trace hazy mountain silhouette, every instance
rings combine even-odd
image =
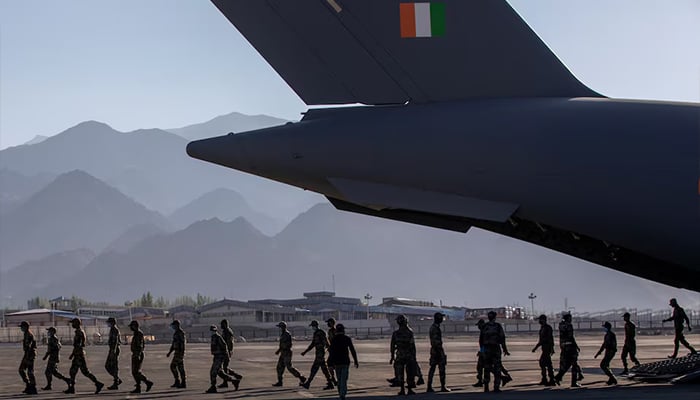
[[[663,308],[670,296],[676,296],[685,305],[698,305],[698,294],[674,289],[620,273],[521,242],[476,229],[467,235],[336,211],[325,204],[316,206],[299,216],[274,238],[264,236],[243,219],[227,223],[215,219],[196,223],[179,232],[152,237],[135,246],[126,254],[104,254],[92,261],[79,276],[49,287],[47,295],[79,296],[121,302],[149,290],[154,294],[169,297],[200,292],[213,296],[245,299],[298,297],[303,291],[331,289],[334,275],[338,294],[360,297],[368,292],[377,296],[400,296],[422,298],[454,305],[491,306],[517,303],[528,305],[527,294],[537,293],[537,304],[547,304],[548,311],[560,311],[565,299],[578,310],[598,310],[618,307]]]
[[[216,136],[224,135],[230,132],[238,133],[253,130],[284,124],[289,121],[266,115],[247,115],[235,112],[224,115],[218,116],[206,122],[190,125],[181,128],[165,129],[168,131],[189,140],[196,140]]]
[[[30,145],[37,144],[47,139],[48,137],[49,136],[40,135],[36,135],[34,138],[23,144],[26,145]]]
[[[271,236],[276,234],[283,229],[286,224],[282,219],[275,219],[253,209],[243,197],[238,193],[229,189],[220,188],[208,193],[207,193],[185,206],[176,211],[168,217],[175,227],[182,229],[197,221],[215,218],[228,222],[234,220],[239,217],[243,217],[259,230],[267,235]]]
[[[7,213],[15,208],[32,195],[37,192],[56,177],[49,174],[42,174],[31,176],[26,176],[8,169],[0,169],[0,215]]]
[[[78,273],[95,257],[95,253],[87,249],[77,249],[54,254],[39,260],[26,262],[2,274],[0,281],[0,291],[4,298],[12,297],[12,304],[21,306],[26,305],[26,301],[39,293],[48,285]]]
[[[103,252],[110,252],[125,253],[129,251],[132,247],[146,239],[158,235],[163,234],[168,231],[162,227],[149,223],[140,223],[130,227],[109,244],[105,248]]]
[[[221,187],[230,188],[244,194],[251,203],[258,204],[276,217],[290,220],[301,211],[318,202],[320,197],[298,189],[190,158],[185,151],[187,140],[172,133],[157,129],[139,130],[127,133],[119,132],[100,122],[88,121],[79,124],[38,144],[27,146],[17,146],[0,151],[0,168],[8,168],[25,175],[48,173],[56,175],[77,169],[82,170],[113,186],[128,196],[154,210],[167,214],[188,203],[205,193]],[[286,201],[278,201],[282,197]]]
[[[169,223],[162,215],[150,210],[85,172],[76,170],[59,176],[51,183],[35,194],[14,210],[2,216],[2,229],[0,229],[0,269],[5,270],[27,261],[39,259],[55,253],[77,248],[87,248],[97,253],[128,228],[137,223],[150,223],[162,227],[167,227]]]

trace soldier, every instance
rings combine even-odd
[[[510,354],[507,349],[505,333],[501,324],[495,321],[497,314],[495,311],[491,311],[487,314],[489,321],[484,324],[480,334],[480,343],[483,343],[484,351],[483,355],[484,365],[484,375],[483,380],[484,388],[484,392],[489,392],[489,385],[490,375],[493,374],[494,378],[493,392],[500,392],[501,378],[502,377],[501,354],[508,356]]]
[[[211,339],[211,353],[213,357],[212,366],[210,370],[210,388],[204,393],[217,393],[217,389],[216,382],[217,376],[221,378],[226,382],[230,381],[233,383],[235,390],[238,390],[240,381],[233,376],[227,374],[223,367],[225,360],[229,357],[228,348],[222,336],[218,333],[218,329],[216,325],[210,325],[210,331],[212,332]]]
[[[400,390],[399,395],[416,394],[413,390],[416,386],[414,380],[415,376],[416,354],[416,350],[413,332],[409,327],[407,318],[403,315],[400,315],[395,319],[399,326],[398,329],[393,332],[390,345],[390,350],[391,354],[390,363],[394,365],[395,375],[399,382]],[[405,381],[408,380],[407,385],[407,393],[405,389]]]
[[[317,320],[313,320],[309,325],[314,331],[312,340],[308,347],[300,354],[303,356],[314,348],[315,350],[315,358],[311,368],[309,377],[302,386],[307,389],[309,389],[311,383],[320,368],[327,380],[327,384],[324,388],[324,390],[329,390],[334,389],[335,385],[327,367],[325,358],[326,350],[330,345],[325,332],[319,328],[319,324]]]
[[[280,329],[279,347],[275,354],[279,356],[276,368],[277,374],[277,382],[272,386],[279,387],[283,386],[283,375],[285,368],[295,377],[299,380],[299,386],[303,386],[307,379],[296,369],[292,366],[292,358],[293,354],[292,349],[292,336],[287,330],[287,324],[283,321],[276,326]]]
[[[113,384],[106,389],[110,390],[117,390],[122,381],[119,377],[119,370],[118,363],[120,352],[121,339],[120,338],[120,332],[116,325],[116,319],[113,317],[109,317],[106,322],[110,328],[108,343],[109,350],[108,351],[108,355],[105,364],[105,368],[109,375],[113,376]]]
[[[183,389],[187,387],[186,382],[186,375],[184,367],[184,361],[186,342],[186,337],[185,332],[181,329],[181,325],[180,321],[176,319],[170,325],[170,327],[174,332],[171,346],[166,356],[167,357],[174,353],[173,357],[170,364],[170,369],[174,379],[174,383],[170,388],[179,388]]]
[[[69,322],[75,331],[73,342],[73,350],[69,358],[72,362],[69,374],[70,374],[70,380],[68,383],[68,389],[63,393],[70,394],[75,394],[75,379],[79,370],[84,375],[93,382],[96,388],[95,394],[98,394],[104,386],[89,370],[87,365],[85,349],[86,343],[86,335],[82,328],[81,320],[77,318],[74,318]]]
[[[617,381],[610,368],[610,363],[614,356],[617,350],[617,345],[616,336],[612,330],[612,324],[606,320],[602,326],[603,326],[606,332],[603,343],[598,351],[593,358],[597,358],[604,350],[605,352],[604,357],[600,364],[600,366],[603,371],[609,378],[606,384],[609,385],[616,385]]]
[[[353,358],[355,368],[359,368],[359,365],[357,355],[351,339],[345,335],[345,330],[344,325],[338,323],[337,330],[337,335],[334,336],[334,340],[330,343],[329,352],[328,363],[333,366],[338,370],[338,380],[337,384],[340,400],[345,400],[347,392],[347,385],[350,363],[348,352],[350,352]]]
[[[228,356],[225,360],[222,368],[225,373],[229,375],[234,376],[237,380],[241,380],[243,376],[237,373],[233,370],[229,368],[230,360],[232,357],[233,352],[234,336],[233,330],[229,326],[228,319],[224,319],[220,322],[221,328],[221,334],[227,346],[227,352]],[[228,388],[228,381],[224,379],[224,382],[217,387],[221,388]]]
[[[541,369],[541,374],[542,378],[540,384],[546,386],[554,386],[555,384],[552,361],[551,357],[555,353],[554,346],[553,329],[547,322],[547,318],[544,314],[539,316],[538,320],[541,327],[539,331],[539,340],[535,347],[532,350],[533,354],[538,348],[542,347],[542,352],[539,361],[539,365]]]
[[[484,349],[482,341],[481,335],[479,335],[479,350],[476,355],[477,355],[477,364],[476,368],[477,372],[477,382],[471,386],[475,387],[483,387],[483,378],[484,366],[483,357]],[[480,332],[481,332],[485,323],[485,319],[480,319],[476,324]]]
[[[555,378],[555,383],[560,384],[561,380],[570,367],[572,368],[571,377],[571,387],[582,387],[577,382],[579,368],[577,360],[578,358],[579,349],[574,336],[574,329],[571,322],[572,318],[570,313],[565,313],[563,316],[563,320],[559,323],[560,343],[560,368]]]
[[[446,387],[446,374],[445,369],[447,360],[442,341],[442,335],[440,325],[444,321],[445,314],[436,311],[433,318],[433,323],[429,331],[429,335],[431,347],[430,354],[430,367],[428,375],[428,383],[426,392],[434,392],[432,385],[436,367],[438,367],[441,386],[440,392],[450,392],[450,389]]]
[[[637,366],[641,365],[636,356],[636,326],[630,319],[630,313],[626,311],[623,315],[623,319],[625,322],[625,339],[621,356],[623,367],[622,375],[626,375],[629,373],[628,369],[627,356],[629,353],[629,359]]]
[[[145,355],[144,351],[145,349],[145,341],[143,333],[140,329],[138,321],[132,320],[129,325],[129,327],[133,333],[131,344],[131,354],[132,352],[131,363],[132,375],[135,381],[135,389],[129,392],[133,394],[141,393],[141,382],[145,383],[146,387],[146,392],[149,392],[153,384],[141,371]]]
[[[52,390],[52,379],[54,376],[69,384],[70,380],[58,372],[57,365],[60,361],[59,354],[61,347],[60,341],[56,336],[56,327],[50,327],[46,329],[48,334],[47,347],[47,351],[42,360],[48,360],[45,371],[45,375],[47,380],[47,385],[41,390]]]
[[[36,384],[34,372],[34,362],[36,358],[36,342],[33,334],[29,328],[29,323],[26,321],[21,321],[19,326],[23,334],[23,340],[22,342],[24,354],[19,367],[19,374],[22,380],[25,384],[24,394],[37,394]]]
[[[327,334],[328,339],[331,344],[336,333],[336,322],[335,318],[331,317],[324,322],[326,322],[328,327]],[[330,374],[333,381],[333,382],[337,382],[335,374],[334,366],[328,365],[328,369]]]
[[[663,322],[673,321],[674,323],[675,334],[674,341],[674,351],[672,355],[668,356],[670,358],[676,358],[679,350],[679,344],[683,344],[686,348],[690,350],[691,354],[697,354],[697,351],[688,343],[683,334],[684,324],[686,324],[689,332],[692,331],[689,319],[683,308],[679,306],[676,299],[672,297],[669,304],[673,309],[673,315],[667,319],[663,320]]]

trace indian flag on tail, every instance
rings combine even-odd
[[[420,3],[400,3],[400,26],[402,38],[433,37],[443,36],[445,33],[445,3],[435,2],[422,2]]]

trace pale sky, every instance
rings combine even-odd
[[[297,119],[306,106],[210,2],[190,0],[122,0],[118,1],[68,0],[61,1],[1,0],[0,5],[0,148],[21,144],[38,135],[53,135],[84,120],[99,120],[123,131],[152,127],[169,128],[200,122],[233,111],[254,114],[262,113],[289,119]],[[511,4],[580,80],[595,90],[612,97],[687,101],[700,102],[700,0],[510,0]]]

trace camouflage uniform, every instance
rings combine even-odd
[[[75,328],[75,333],[73,341],[73,350],[71,356],[72,362],[69,374],[70,374],[70,378],[69,389],[65,392],[74,393],[75,379],[79,371],[94,383],[99,390],[103,385],[89,370],[87,365],[85,349],[86,343],[86,337],[85,333],[80,326]]]
[[[211,388],[216,389],[216,380],[217,376],[227,381],[233,382],[237,385],[238,381],[236,378],[228,374],[222,369],[226,359],[228,359],[228,348],[222,336],[217,331],[213,331],[211,338],[211,353],[213,356],[213,362],[210,371],[210,378]]]
[[[330,319],[326,321],[328,325],[327,335],[329,343],[329,344],[332,343],[333,339],[336,334],[335,322],[334,318],[333,320],[330,320]],[[335,370],[334,366],[328,365],[328,367],[329,373],[333,382],[337,385],[337,380],[335,376]],[[328,321],[332,321],[332,326],[331,323],[331,322]]]
[[[52,378],[55,377],[65,382],[70,382],[70,380],[58,372],[57,365],[60,362],[59,353],[62,346],[59,339],[54,335],[49,335],[47,343],[47,351],[44,360],[48,359],[45,371],[46,381],[47,379],[47,385],[43,390],[51,390]]]
[[[318,328],[314,331],[312,341],[304,353],[308,352],[313,349],[315,349],[315,358],[311,368],[309,376],[305,384],[308,387],[320,368],[322,372],[327,380],[327,388],[331,390],[334,386],[333,380],[326,363],[326,350],[330,345],[326,333],[322,329]]]
[[[480,333],[480,341],[483,345],[483,350],[482,355],[483,359],[484,373],[483,380],[485,391],[488,391],[488,385],[490,381],[490,375],[493,374],[494,378],[494,391],[500,391],[502,375],[502,367],[501,363],[502,349],[506,351],[506,342],[505,333],[500,323],[491,320],[485,323]]]
[[[306,380],[297,369],[294,368],[292,364],[292,358],[293,354],[292,349],[292,338],[290,333],[285,329],[280,335],[278,352],[279,356],[276,368],[278,380],[278,384],[282,382],[283,374],[285,368],[295,377],[299,379],[301,384]]]
[[[439,323],[433,323],[429,331],[430,342],[431,346],[430,353],[430,367],[428,375],[428,390],[432,390],[432,384],[435,370],[438,366],[439,374],[439,378],[441,383],[441,387],[445,390],[446,374],[445,370],[447,359],[443,346],[441,329]]]
[[[178,386],[186,385],[186,375],[184,366],[184,362],[186,343],[186,336],[184,330],[177,326],[173,334],[172,344],[169,351],[173,353],[173,357],[170,364],[170,369]]]
[[[579,349],[574,336],[574,329],[572,324],[569,320],[564,320],[559,323],[560,343],[560,368],[554,380],[558,382],[562,380],[564,374],[572,367],[572,371],[571,386],[575,387],[579,386],[577,382],[577,372],[579,368],[577,360]]]
[[[631,321],[626,321],[624,326],[625,334],[625,338],[621,355],[621,357],[624,369],[623,373],[628,373],[628,367],[627,356],[629,355],[630,360],[636,365],[640,364],[636,356],[636,325]]]
[[[416,349],[413,331],[406,325],[400,325],[398,329],[393,332],[390,345],[392,357],[394,360],[395,377],[397,378],[402,391],[407,380],[407,386],[410,392],[416,385],[414,379],[416,375],[415,367],[417,363],[416,360]]]
[[[27,324],[27,329],[24,331],[22,343],[24,353],[18,371],[23,382],[27,385],[28,389],[31,387],[35,390],[36,382],[34,372],[34,363],[37,355],[36,346],[36,342],[33,333],[29,330]]]
[[[690,329],[690,321],[682,307],[680,307],[674,300],[673,308],[673,312],[672,316],[663,322],[673,321],[675,333],[674,342],[674,351],[670,358],[674,358],[677,356],[679,348],[679,344],[683,344],[686,348],[690,350],[691,354],[696,354],[697,352],[686,340],[683,333],[684,327],[684,323],[685,321]]]
[[[233,370],[229,368],[231,358],[233,354],[234,338],[234,334],[233,330],[229,327],[224,328],[222,327],[222,331],[221,335],[225,342],[228,350],[227,351],[228,357],[224,360],[223,369],[227,374],[231,375],[240,380],[242,376]]]
[[[121,342],[120,337],[120,332],[116,325],[111,325],[109,334],[108,341],[109,352],[105,364],[105,368],[109,375],[113,377],[114,382],[112,388],[116,389],[122,381],[119,377],[119,368],[118,364],[119,360]]]
[[[130,347],[132,355],[131,356],[131,363],[132,375],[135,381],[136,388],[134,392],[136,393],[140,392],[141,382],[145,383],[147,387],[146,391],[149,391],[153,383],[142,373],[142,367],[145,356],[144,349],[145,351],[145,341],[143,332],[137,328],[133,331],[133,335]]]

